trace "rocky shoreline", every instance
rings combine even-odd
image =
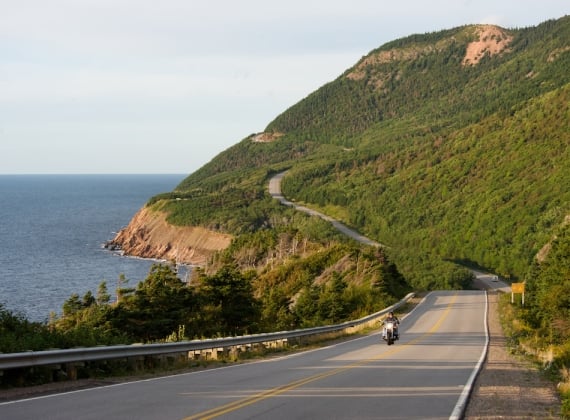
[[[137,257],[158,259],[174,261],[178,263],[199,266],[203,266],[213,254],[228,247],[234,237],[230,235],[212,231],[202,227],[188,226],[175,226],[168,223],[164,212],[144,207],[138,211],[127,226],[119,231],[115,238],[108,242],[103,246],[109,250],[122,252],[124,255]]]

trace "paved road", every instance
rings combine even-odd
[[[194,419],[222,418],[227,419],[368,419],[375,418],[406,419],[448,419],[453,413],[465,387],[480,362],[486,344],[486,295],[482,291],[432,292],[401,322],[401,340],[389,347],[375,334],[319,349],[287,356],[180,375],[0,404],[0,419],[51,419],[55,420]]]
[[[286,171],[278,174],[271,178],[269,184],[269,192],[272,197],[278,200],[285,205],[295,207],[296,209],[321,218],[330,222],[333,226],[346,235],[364,244],[380,247],[386,247],[386,245],[376,242],[347,227],[333,218],[306,207],[298,205],[288,200],[282,195],[281,186],[282,179],[286,173]],[[511,293],[511,286],[503,281],[499,280],[498,276],[492,274],[480,272],[473,270],[473,273],[486,285],[488,289],[495,289],[507,293]]]
[[[379,247],[384,245],[370,239],[351,229],[334,219],[324,214],[306,207],[298,205],[288,200],[282,195],[281,188],[281,181],[286,172],[281,172],[270,179],[269,186],[269,192],[272,197],[278,200],[285,205],[295,207],[297,210],[302,211],[311,215],[319,217],[329,222],[338,230],[361,243],[368,245]]]
[[[505,282],[501,281],[497,275],[491,273],[481,272],[474,270],[473,271],[479,281],[483,283],[484,287],[490,290],[495,290],[500,291],[506,293],[511,293],[511,286]]]

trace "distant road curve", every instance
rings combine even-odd
[[[282,195],[281,188],[281,182],[287,171],[279,173],[270,179],[269,186],[269,194],[274,198],[280,201],[282,204],[293,207],[297,210],[305,212],[311,215],[319,217],[331,223],[339,231],[361,243],[372,246],[379,247],[386,247],[386,246],[370,239],[351,229],[334,219],[326,215],[306,207],[298,205],[288,200]]]
[[[485,289],[494,290],[499,291],[505,293],[511,293],[512,290],[510,284],[508,284],[499,279],[497,275],[490,273],[475,270],[471,270],[476,277],[478,281],[482,283]]]

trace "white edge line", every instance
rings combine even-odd
[[[295,357],[309,353],[328,349],[345,344],[349,342],[367,339],[370,336],[354,337],[353,339],[329,345],[328,346],[311,349],[277,357],[264,359],[215,368],[211,368],[202,370],[156,377],[147,379],[127,381],[108,385],[97,386],[76,390],[64,392],[48,394],[35,397],[19,399],[10,401],[0,402],[0,406],[27,402],[32,401],[69,395],[84,392],[94,391],[133,384],[156,381],[177,377],[201,374],[219,370],[237,368],[249,365],[255,363],[267,363]]]
[[[299,356],[308,353],[327,349],[342,345],[351,341],[363,340],[369,338],[368,334],[367,336],[358,337],[339,343],[332,344],[328,346],[317,348],[286,355],[279,357],[259,360],[251,362],[213,368],[203,370],[157,377],[140,380],[129,381],[113,384],[93,387],[77,390],[59,393],[54,393],[35,397],[13,400],[4,402],[0,402],[0,406],[20,403],[74,394],[84,392],[93,391],[132,384],[155,381],[176,377],[200,374],[217,370],[235,368],[241,367],[253,363],[265,363],[282,360]],[[419,306],[423,303],[430,292],[408,313],[402,319],[410,315]]]
[[[459,420],[463,418],[467,403],[472,391],[474,383],[481,370],[487,355],[489,343],[488,307],[488,292],[485,290],[485,313],[484,320],[486,335],[485,345],[478,362],[475,368],[472,372],[458,400],[450,417],[449,420]]]

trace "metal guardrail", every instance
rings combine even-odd
[[[411,299],[415,295],[411,293],[397,303],[385,309],[357,320],[334,325],[280,332],[201,340],[197,340],[159,344],[141,344],[106,346],[57,350],[33,351],[14,353],[0,354],[0,371],[9,369],[82,362],[106,360],[145,356],[154,356],[211,349],[228,348],[253,344],[273,342],[342,331],[351,328],[362,326],[372,322],[388,312],[397,309]]]

